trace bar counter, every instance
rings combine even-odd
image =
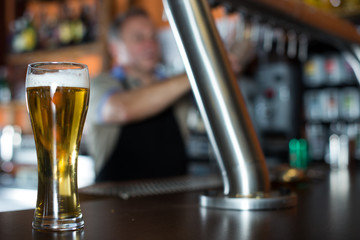
[[[298,203],[296,207],[276,210],[256,211],[238,211],[203,208],[199,206],[199,196],[203,191],[189,191],[148,196],[124,198],[107,196],[99,196],[84,194],[80,194],[82,212],[84,216],[85,224],[84,230],[80,232],[44,233],[31,230],[31,223],[34,210],[26,210],[0,213],[0,240],[78,239],[95,240],[119,239],[124,240],[129,239],[133,240],[140,239],[202,240],[251,239],[251,240],[264,239],[360,239],[360,225],[358,220],[360,212],[360,168],[355,170],[324,170],[324,174],[319,177],[289,185],[298,197]]]

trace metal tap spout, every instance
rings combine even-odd
[[[205,196],[201,201],[202,205],[237,209],[236,205],[243,205],[238,209],[267,208],[273,204],[264,204],[268,207],[262,207],[258,204],[248,203],[258,199],[269,199],[271,195],[269,177],[264,156],[246,107],[245,102],[238,86],[235,75],[232,70],[223,45],[211,15],[210,9],[206,0],[163,0],[165,11],[178,46],[200,111],[211,143],[220,167],[224,184],[224,191],[220,198],[216,197]],[[295,204],[293,196],[289,201],[282,200],[282,205]],[[231,202],[239,200],[246,203],[234,204],[227,204],[229,198]]]

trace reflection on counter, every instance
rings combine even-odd
[[[330,172],[330,191],[331,199],[335,202],[334,205],[348,205],[343,203],[346,202],[346,199],[349,199],[350,191],[350,174],[348,169],[332,169]]]
[[[79,240],[84,239],[84,231],[75,231],[55,232],[42,232],[34,230],[32,232],[32,239],[35,240],[40,240],[44,239],[49,240]]]
[[[296,215],[296,208],[293,208],[286,210],[288,216],[281,214],[277,215],[276,224],[272,224],[274,221],[274,211],[224,211],[210,210],[202,207],[199,211],[200,211],[203,234],[203,239],[294,239],[296,238],[291,229],[284,229],[283,226],[292,221],[290,217]],[[269,232],[281,232],[281,236],[273,237],[276,235],[267,235]],[[205,230],[211,227],[213,229],[210,237],[208,231]],[[261,229],[261,231],[253,231],[253,229]],[[281,228],[281,230],[279,231],[275,228]]]
[[[350,188],[351,183],[350,180],[350,174],[348,169],[332,169],[330,173],[330,178],[329,185],[330,193],[329,206],[330,220],[336,228],[342,229],[344,224],[348,221],[347,214],[343,213],[349,213],[353,210],[350,209],[352,196],[353,196]]]

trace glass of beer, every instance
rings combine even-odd
[[[78,196],[77,175],[77,163],[79,147],[89,102],[89,77],[87,65],[75,63],[42,62],[29,64],[26,79],[26,103],[31,122],[36,146],[38,169],[38,186],[37,201],[32,225],[34,229],[44,231],[57,231],[78,230],[83,228],[84,224]]]

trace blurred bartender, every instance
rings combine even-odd
[[[186,136],[187,96],[191,88],[186,74],[168,78],[158,68],[161,55],[159,44],[157,38],[157,30],[147,13],[139,9],[132,9],[116,19],[110,28],[109,41],[109,49],[114,65],[111,72],[102,74],[91,81],[90,105],[87,122],[87,134],[88,149],[95,161],[96,181],[110,181],[173,176],[186,174],[187,170],[188,158],[186,154],[184,140]],[[242,69],[244,56],[250,48],[247,44],[242,43],[240,54],[229,53],[229,59],[233,70],[237,75]]]
[[[179,120],[174,116],[183,114],[174,114],[176,108],[175,104],[191,90],[186,74],[168,78],[157,67],[161,57],[156,28],[147,13],[139,9],[132,9],[117,18],[110,28],[109,41],[110,54],[114,63],[111,72],[102,74],[92,80],[90,106],[88,114],[88,149],[95,161],[96,181],[111,181],[141,178],[150,178],[172,176],[186,174],[187,170],[187,158],[182,133],[179,126]]]

